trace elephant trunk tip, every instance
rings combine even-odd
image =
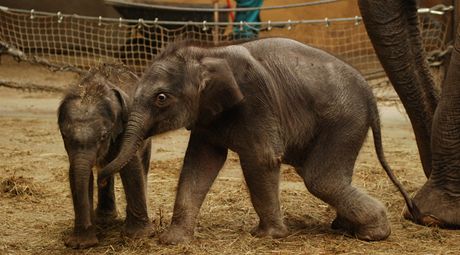
[[[98,186],[101,187],[106,187],[108,183],[107,178],[106,178],[99,176],[98,179]]]
[[[118,172],[130,162],[135,155],[138,150],[141,146],[145,138],[144,123],[145,115],[135,112],[129,114],[130,115],[121,143],[120,151],[117,157],[111,162],[98,172],[98,184],[103,186],[105,179],[113,175]]]
[[[126,163],[119,168],[115,167],[114,164],[115,166],[114,162],[112,162],[110,163],[98,172],[98,185],[102,186],[100,187],[104,187],[106,186],[108,182],[107,181],[108,178],[121,170],[127,163]]]
[[[100,172],[98,174],[98,181],[97,181],[99,186],[101,187],[105,187],[106,186],[108,182],[107,179],[111,176],[113,175],[112,171],[108,171],[111,169],[107,169],[107,166],[100,170]]]

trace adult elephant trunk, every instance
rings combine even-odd
[[[381,63],[400,98],[406,110],[413,127],[422,164],[426,177],[431,175],[431,129],[434,112],[438,101],[438,94],[434,87],[434,83],[425,60],[418,27],[417,12],[415,0],[393,1],[367,0],[359,0],[359,5],[366,29]]]
[[[143,141],[145,137],[146,133],[146,125],[147,115],[139,111],[134,111],[130,113],[130,114],[124,134],[122,140],[122,144],[120,148],[120,151],[117,157],[100,171],[98,175],[98,179],[99,183],[103,185],[105,184],[104,179],[120,171],[131,159],[136,153]]]

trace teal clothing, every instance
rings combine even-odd
[[[235,18],[234,22],[240,23],[240,21],[247,22],[260,22],[260,10],[256,10],[252,11],[240,11],[236,12]],[[243,24],[243,28],[241,31],[239,23],[233,26],[233,31],[235,39],[254,38],[258,36],[258,31],[251,28]],[[236,8],[255,7],[261,7],[263,3],[263,0],[236,0],[237,4]],[[260,29],[260,25],[252,26],[256,28],[256,29]]]

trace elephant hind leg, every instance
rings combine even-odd
[[[99,225],[106,225],[114,221],[117,217],[117,212],[115,199],[114,186],[115,181],[113,176],[108,178],[107,184],[103,187],[98,184],[98,202],[96,210],[96,217],[95,222]]]
[[[343,130],[342,129],[347,127],[319,135],[303,166],[296,170],[303,177],[305,185],[311,193],[336,209],[337,213],[337,217],[332,224],[332,228],[345,230],[360,239],[369,241],[380,240],[387,238],[391,232],[388,220],[386,216],[386,208],[378,201],[361,191],[351,185],[353,170],[355,162],[366,135],[366,129],[362,128]]]

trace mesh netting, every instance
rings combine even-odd
[[[234,29],[229,25],[211,25],[191,23],[183,25],[138,21],[121,20],[46,13],[40,13],[2,8],[0,12],[0,43],[23,52],[26,56],[43,58],[50,63],[57,65],[68,65],[83,68],[88,68],[102,62],[122,62],[133,68],[137,72],[141,73],[158,52],[170,42],[179,39],[189,39],[201,42],[217,42],[236,41],[242,38],[238,34],[238,24]],[[360,18],[354,18],[305,24],[274,26],[257,31],[258,37],[279,36],[288,37],[323,49],[334,54],[357,68],[369,79],[382,78],[384,74]],[[424,46],[427,52],[445,49],[448,19],[420,13],[419,17]]]

